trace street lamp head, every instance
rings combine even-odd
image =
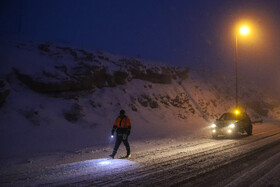
[[[241,114],[239,113],[241,112],[237,109],[233,112],[237,115]]]
[[[240,27],[239,32],[240,34],[244,36],[249,34],[250,32],[250,30],[248,26],[246,25],[244,25]]]

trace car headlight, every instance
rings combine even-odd
[[[229,128],[235,128],[235,124],[231,124],[230,123]]]
[[[211,127],[214,128],[216,127],[216,124],[212,124]]]

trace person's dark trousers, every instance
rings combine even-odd
[[[128,138],[127,134],[125,139],[123,138],[123,134],[117,134],[117,136],[113,152],[113,156],[114,155],[116,154],[119,147],[121,143],[122,142],[123,142],[126,148],[127,154],[128,156],[130,153],[130,147],[128,142]]]

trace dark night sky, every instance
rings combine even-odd
[[[149,60],[165,62],[169,64],[186,66],[219,68],[234,65],[234,46],[235,38],[233,32],[235,24],[242,19],[249,19],[253,24],[254,37],[248,38],[240,41],[240,63],[250,69],[258,64],[259,70],[266,67],[279,64],[280,38],[280,0],[274,0],[208,0],[171,0],[75,0],[0,0],[0,35],[5,36],[12,36],[22,38],[30,38],[34,40],[68,42],[78,46],[96,48],[122,55],[137,57]]]

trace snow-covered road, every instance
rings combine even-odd
[[[70,163],[57,164],[55,159],[52,166],[41,165],[43,166],[2,168],[0,175],[1,186],[44,185],[66,185],[70,184],[74,186],[116,186],[120,185],[129,186],[170,186],[174,185],[217,186],[249,186],[247,185],[259,186],[280,185],[278,170],[280,166],[279,162],[280,156],[280,125],[264,123],[265,124],[254,126],[253,136],[242,135],[235,139],[230,139],[222,138],[215,140],[210,138],[210,136],[202,137],[197,137],[190,140],[175,140],[167,143],[165,139],[151,145],[143,146],[134,152],[133,156],[130,160],[122,159],[116,159],[112,160],[104,158],[89,159]]]

